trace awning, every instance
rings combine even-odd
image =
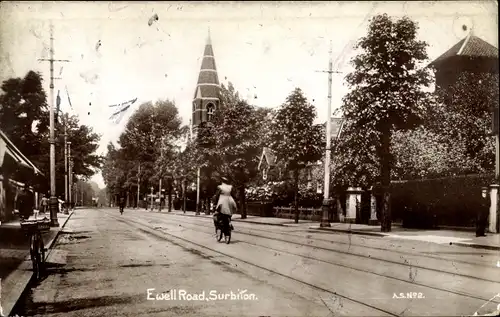
[[[21,152],[8,138],[0,129],[0,165],[2,167],[5,156],[8,155],[12,158],[18,163],[28,168],[33,170],[36,174],[43,175],[43,173],[28,159],[24,156]]]

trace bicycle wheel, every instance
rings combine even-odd
[[[40,257],[41,261],[40,262],[40,271],[43,275],[45,272],[45,265],[46,261],[45,256],[46,256],[45,252],[45,248],[41,233],[38,233],[39,237],[38,239],[39,243]]]
[[[30,257],[33,262],[35,260],[35,256],[36,250],[35,245],[36,241],[34,233],[29,236],[29,245]]]
[[[40,278],[41,274],[40,269],[41,271],[41,257],[39,247],[38,234],[34,233],[31,237],[30,250],[33,268],[34,277],[37,282]]]

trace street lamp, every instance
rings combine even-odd
[[[155,187],[151,186],[151,211],[153,211],[153,205],[154,207],[153,200],[153,194],[154,188]]]
[[[66,206],[64,212],[65,214],[69,214],[68,208],[68,204],[70,204],[71,200],[71,191],[72,173],[71,146],[71,142],[66,142],[66,152],[65,165],[66,175],[65,179],[66,183],[66,196],[65,198],[66,202]],[[68,172],[68,168],[69,170],[69,175]],[[68,167],[69,164],[69,169]]]
[[[64,156],[65,164],[64,162],[65,174],[65,202],[64,213],[66,214],[70,213],[68,211],[68,178],[69,180],[68,171],[68,147],[69,145],[67,139],[67,131],[66,120],[65,116],[63,116],[64,124]],[[60,99],[58,94],[58,104]]]

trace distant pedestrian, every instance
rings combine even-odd
[[[487,188],[482,188],[482,198],[484,198],[480,201],[482,202],[477,211],[476,218],[476,237],[485,236],[486,236],[485,232],[488,224],[488,216],[489,212],[488,207],[489,207],[488,200]]]
[[[46,213],[48,210],[49,201],[46,195],[44,194],[41,200],[40,207],[40,213]]]

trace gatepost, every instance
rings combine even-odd
[[[346,210],[346,216],[344,220],[344,222],[349,223],[354,223],[356,222],[357,210],[357,206],[361,201],[361,195],[362,191],[361,188],[355,187],[350,187],[347,189]]]
[[[498,223],[499,219],[498,215],[499,217],[498,207],[499,203],[498,199],[499,193],[499,185],[497,184],[494,184],[490,185],[490,201],[489,220],[489,224],[488,231],[491,233],[499,233]]]

